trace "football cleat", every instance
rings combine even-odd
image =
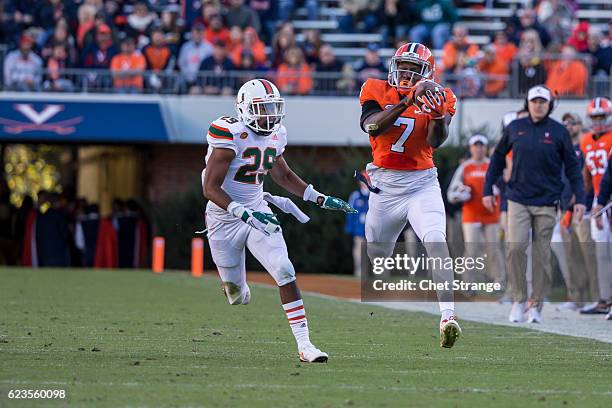
[[[609,313],[610,309],[610,306],[604,301],[598,301],[600,302],[589,304],[591,305],[587,305],[580,310],[581,315],[582,314],[605,314]]]
[[[612,321],[612,306],[610,310],[608,313],[605,317],[605,320],[610,321]]]
[[[310,344],[300,350],[299,351],[299,357],[301,362],[318,363],[324,363],[328,361],[328,354],[317,349],[314,345]]]
[[[542,318],[541,315],[541,311],[537,309],[539,308],[533,307],[529,309],[529,313],[528,322],[531,323],[541,323]]]
[[[228,301],[232,305],[238,305],[240,304],[245,305],[249,303],[251,296],[249,287],[245,283],[245,290],[243,291],[240,286],[234,283],[230,282],[221,282],[221,288],[223,293]]]
[[[520,323],[525,321],[525,314],[526,304],[523,302],[514,302],[509,317],[509,321],[513,323]]]
[[[461,335],[462,331],[457,321],[455,316],[451,316],[447,319],[443,319],[440,323],[440,346],[444,348],[452,348],[459,337]]]

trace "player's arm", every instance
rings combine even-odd
[[[301,197],[306,201],[311,201],[324,209],[337,210],[349,213],[353,213],[357,211],[343,200],[320,193],[314,189],[312,185],[305,183],[296,173],[292,171],[282,155],[277,158],[270,172],[271,177],[275,182],[286,190],[296,195]]]
[[[446,114],[443,118],[435,119],[431,120],[428,126],[428,132],[426,140],[431,147],[436,148],[440,146],[445,142],[448,137],[448,126],[450,123],[452,118],[450,114]]]
[[[232,201],[229,195],[221,188],[231,163],[235,156],[235,152],[233,150],[221,148],[214,148],[208,160],[206,168],[206,175],[203,184],[203,191],[204,197],[210,200],[223,209],[227,210],[228,206]]]
[[[390,128],[405,110],[413,104],[412,97],[407,96],[400,101],[400,102],[389,109],[383,110],[375,100],[366,100],[362,105],[362,112],[360,121],[362,130],[366,132],[371,136],[375,137],[383,133]]]

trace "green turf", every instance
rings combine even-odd
[[[463,322],[464,336],[452,350],[439,349],[436,317],[310,296],[305,297],[313,342],[331,355],[329,364],[319,365],[298,364],[295,346],[274,288],[252,287],[252,305],[228,306],[221,294],[217,279],[194,279],[183,273],[154,274],[148,272],[120,271],[2,269],[0,279],[0,406],[32,407],[46,405],[39,401],[7,401],[8,389],[66,389],[69,399],[45,403],[54,406],[118,406],[319,407],[402,407],[581,406],[612,406],[612,345],[599,342],[520,329]]]

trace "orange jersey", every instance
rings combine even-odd
[[[595,196],[598,196],[600,188],[600,183],[608,165],[608,161],[610,158],[610,152],[612,148],[612,131],[608,131],[595,140],[593,133],[588,133],[583,136],[580,143],[580,149],[583,154],[586,168],[590,173],[592,177],[592,182],[595,194]]]
[[[434,167],[433,158],[433,149],[426,140],[430,118],[427,114],[422,113],[418,107],[414,105],[406,109],[391,127],[381,134],[375,137],[370,136],[370,143],[373,155],[373,164],[379,167],[397,170],[421,170]],[[387,81],[376,79],[368,79],[362,87],[360,94],[360,104],[363,105],[367,101],[375,101],[383,110],[399,103],[401,96],[395,87],[389,85]],[[456,109],[456,97],[449,88],[445,88],[448,112],[454,116]]]
[[[489,212],[482,203],[486,173],[489,165],[489,160],[479,163],[469,160],[463,164],[463,184],[471,188],[471,196],[469,200],[464,202],[462,208],[462,223],[480,222],[484,224],[496,223],[499,222],[499,205],[496,206],[494,212]]]

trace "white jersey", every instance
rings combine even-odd
[[[272,167],[277,157],[283,154],[287,143],[285,126],[281,126],[278,131],[267,136],[259,136],[236,118],[224,116],[212,122],[207,132],[208,151],[206,157],[206,164],[214,148],[220,148],[229,149],[235,151],[235,157],[231,163],[221,188],[229,195],[232,200],[241,204],[247,208],[256,209],[264,203],[263,196],[263,178]],[[232,220],[235,218],[209,200],[207,212],[222,219]],[[206,169],[202,173],[202,183],[204,183]]]

